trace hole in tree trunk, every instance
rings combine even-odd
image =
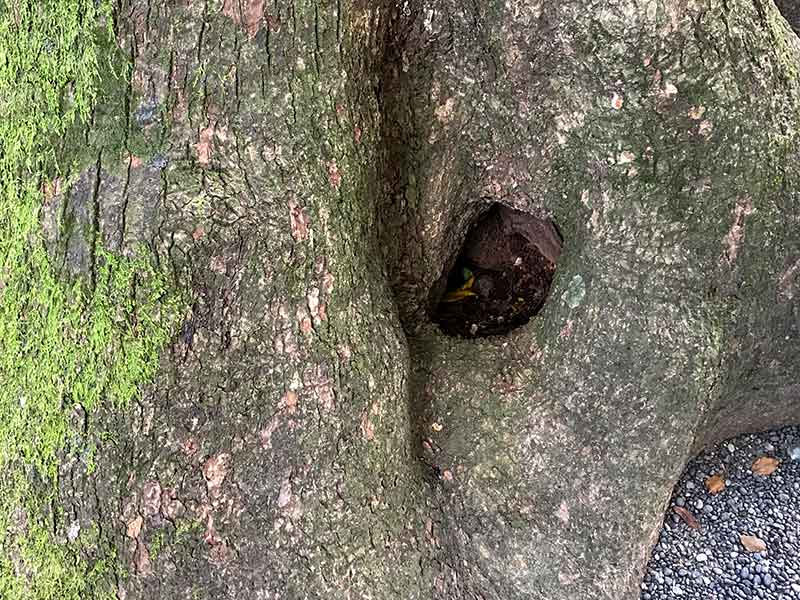
[[[562,238],[554,223],[496,203],[472,225],[467,234],[465,242],[448,273],[444,274],[431,292],[432,318],[446,334],[470,338],[504,334],[526,323],[542,308],[548,294],[562,245]]]

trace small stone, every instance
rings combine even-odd
[[[651,556],[650,574],[645,576],[639,600],[712,600],[800,600],[800,565],[792,558],[800,549],[800,536],[794,527],[795,515],[791,508],[800,497],[800,481],[789,460],[800,461],[800,429],[786,429],[779,432],[745,436],[703,453],[686,470],[673,498],[673,507],[684,507],[706,523],[702,537],[693,536],[680,519],[674,526],[671,519],[666,519],[657,545]],[[751,459],[766,452],[787,461],[785,471],[757,481],[741,476],[746,473]],[[706,495],[703,483],[709,473],[727,471],[726,493],[713,497]],[[742,544],[741,538],[747,534],[771,541],[770,551]],[[677,516],[670,507],[671,518]]]
[[[151,165],[157,169],[162,169],[166,167],[168,163],[168,158],[164,154],[158,153],[153,156],[151,161]]]

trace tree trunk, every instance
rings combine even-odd
[[[117,582],[119,598],[634,599],[673,484],[687,459],[702,447],[738,433],[798,422],[800,415],[800,193],[798,135],[800,42],[770,0],[563,2],[423,0],[400,3],[236,0],[132,1],[116,6],[117,63],[131,62],[130,81],[105,74],[105,89],[79,148],[67,139],[61,155],[83,161],[69,190],[51,204],[44,219],[54,257],[75,277],[94,272],[93,231],[111,252],[130,254],[145,243],[187,301],[182,325],[163,355],[158,376],[132,408],[94,416],[97,469],[65,462],[60,482],[64,510],[84,527],[100,526],[128,574]],[[508,335],[476,340],[447,337],[431,321],[432,294],[477,218],[496,202],[556,222],[564,241],[550,295],[539,317]],[[51,224],[72,223],[61,236]]]

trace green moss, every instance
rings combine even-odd
[[[768,32],[777,57],[778,67],[787,81],[796,85],[800,71],[797,62],[797,53],[790,41],[794,34],[790,26],[773,1],[763,1],[762,8],[766,15]]]
[[[57,510],[57,471],[70,426],[69,416],[77,405],[89,414],[104,402],[123,407],[156,370],[160,348],[166,341],[178,306],[167,294],[165,277],[154,268],[145,253],[127,260],[99,251],[95,287],[79,282],[63,282],[52,267],[42,238],[40,218],[42,176],[59,168],[50,141],[88,117],[98,97],[98,43],[114,39],[110,31],[99,31],[97,26],[110,4],[103,2],[98,9],[94,0],[0,1],[0,340],[0,483],[4,492],[0,500],[0,597],[6,600],[84,599],[113,597],[111,585],[116,553],[106,544],[81,536],[71,542],[55,540],[53,532],[66,531],[64,520]]]
[[[177,521],[175,532],[176,543],[182,543],[194,536],[200,536],[204,529],[204,524],[195,519],[189,518],[182,518]]]
[[[154,534],[149,546],[149,555],[152,562],[156,561],[160,552],[165,546],[165,534],[163,530],[159,530]]]

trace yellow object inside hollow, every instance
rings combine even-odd
[[[462,300],[467,297],[476,295],[471,289],[475,279],[473,274],[461,287],[454,291],[448,293],[443,297],[442,302],[456,302]]]

